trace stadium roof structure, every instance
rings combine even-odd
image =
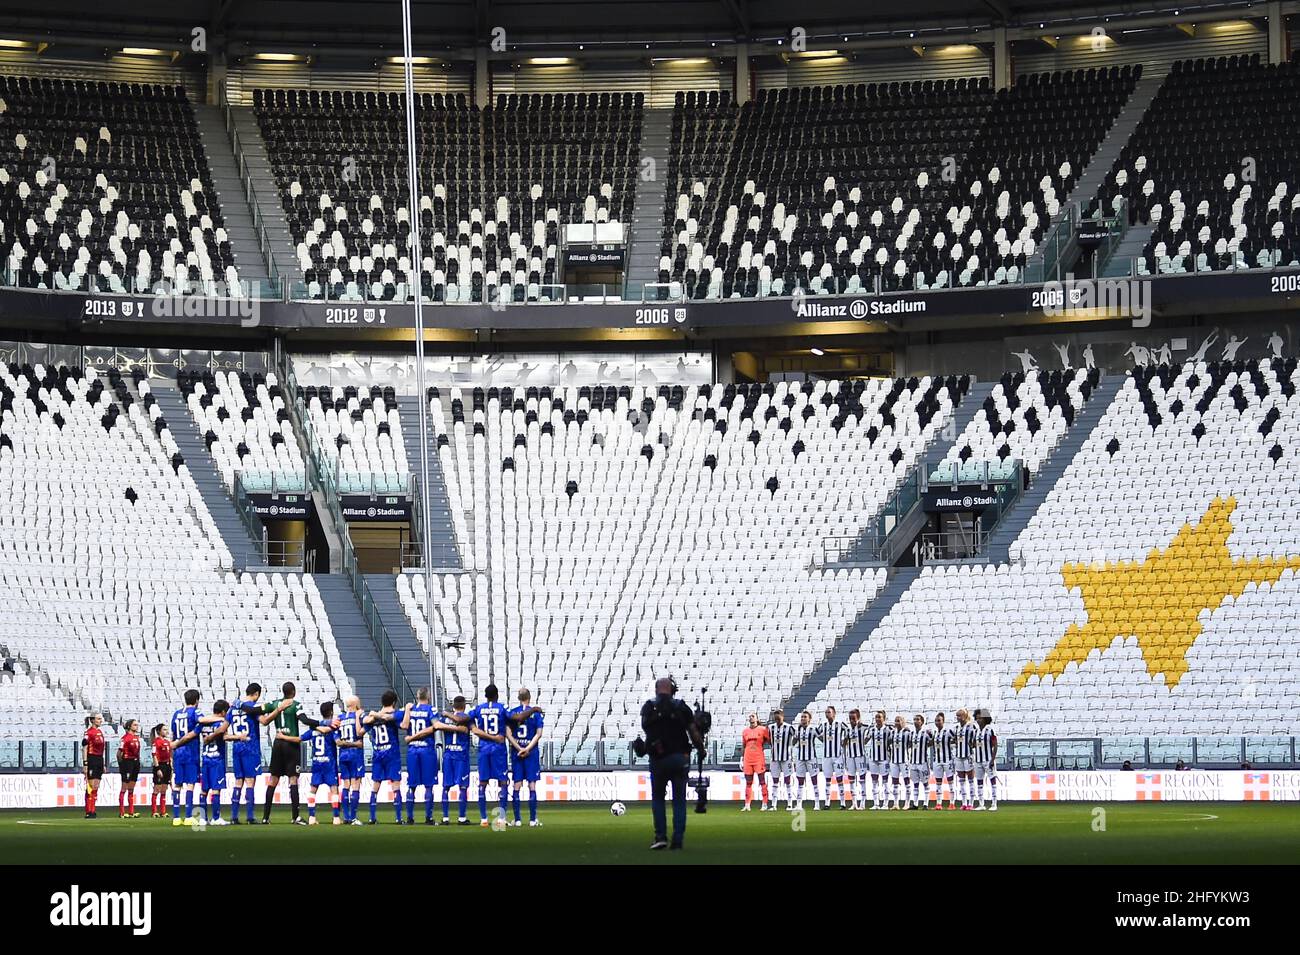
[[[795,6],[784,0],[413,0],[414,43],[423,52],[456,55],[485,44],[496,28],[504,28],[508,53],[568,49],[581,42],[586,55],[664,52],[746,42],[762,47],[788,43],[793,27],[806,29],[809,43],[871,46],[962,37],[965,41],[998,27],[1079,32],[1112,21],[1165,20],[1175,16],[1215,18],[1259,14],[1265,5],[1251,0],[1154,0],[1148,3],[1080,3],[1069,0],[910,0],[906,3],[853,0],[803,0]],[[279,49],[333,49],[389,55],[399,46],[400,8],[397,0],[21,0],[0,13],[0,38],[56,44],[60,47],[93,46],[130,40],[187,53],[193,28],[202,27],[233,55]]]

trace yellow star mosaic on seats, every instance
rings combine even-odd
[[[1176,686],[1188,669],[1187,652],[1203,630],[1200,612],[1217,608],[1227,596],[1239,597],[1249,582],[1274,584],[1287,568],[1300,569],[1300,557],[1233,559],[1227,547],[1235,498],[1216,498],[1196,525],[1185,524],[1166,549],[1152,548],[1144,561],[1063,565],[1062,572],[1066,588],[1080,588],[1088,619],[1082,627],[1074,623],[1041,662],[1029,661],[1012,685],[1019,692],[1033,675],[1059,677],[1071,660],[1082,664],[1091,649],[1106,649],[1116,637],[1135,636],[1150,675],[1163,674],[1167,686]]]

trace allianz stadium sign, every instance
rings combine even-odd
[[[1045,320],[1109,318],[1131,320],[1139,310],[1143,315],[1292,308],[1300,304],[1300,269],[1209,273],[1096,281],[1071,279],[1061,283],[885,293],[873,295],[654,302],[585,302],[503,305],[469,304],[428,304],[424,309],[424,324],[431,329],[562,330],[601,329],[672,331],[685,337],[764,328],[795,334],[800,324],[883,322],[896,331],[917,322],[917,328],[934,329],[948,319],[1004,324]],[[214,298],[165,299],[166,308],[154,296],[98,295],[0,287],[0,326],[33,330],[55,328],[63,331],[210,327],[233,335],[322,331],[355,332],[414,328],[415,310],[411,303],[242,300]]]

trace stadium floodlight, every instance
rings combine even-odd
[[[428,437],[429,407],[425,379],[424,335],[418,169],[417,165],[415,108],[410,0],[402,0],[403,60],[407,143],[410,243],[409,286],[414,289],[416,384],[419,400],[419,460],[422,547],[421,552],[422,569],[425,591],[425,611],[428,640],[429,687],[435,711],[440,711],[443,705],[437,677],[441,675],[441,637],[436,638],[433,632],[434,620],[432,592],[431,521],[428,463],[429,444]]]

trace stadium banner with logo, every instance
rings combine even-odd
[[[813,296],[681,302],[537,303],[511,305],[430,303],[423,314],[427,327],[453,329],[494,328],[498,329],[679,328],[686,332],[714,328],[780,325],[805,322],[856,322],[876,320],[903,327],[914,319],[976,317],[1013,321],[1040,318],[1150,317],[1151,313],[1289,307],[1300,297],[1300,270],[1241,270],[1180,275],[1085,279],[1037,284],[915,290],[851,296]],[[174,325],[207,325],[258,336],[268,329],[321,329],[414,328],[414,306],[406,303],[367,302],[284,301],[134,295],[107,295],[0,288],[0,324],[33,329],[42,325],[87,330],[127,324],[141,328]]]
[[[925,512],[954,512],[981,511],[998,503],[997,493],[991,491],[963,490],[959,488],[957,491],[947,490],[923,492],[922,505]]]
[[[1253,802],[1300,801],[1300,771],[1253,770],[1009,771],[999,773],[999,800],[1010,802]],[[554,802],[638,802],[650,799],[650,777],[647,769],[607,771],[543,772],[538,790],[540,800]],[[0,809],[76,808],[84,805],[84,779],[80,774],[58,773],[0,773]],[[720,802],[741,801],[744,795],[744,776],[738,772],[708,771],[709,799]],[[110,772],[101,781],[99,801],[101,807],[115,807],[120,789],[120,777]],[[136,787],[136,804],[147,805],[153,783],[143,775]],[[303,773],[299,785],[310,805],[315,798],[310,792],[310,773]],[[287,802],[287,786],[278,787],[275,803]],[[363,780],[363,799],[368,800],[370,779]],[[477,793],[477,775],[471,775],[471,793]],[[257,786],[260,799],[268,777],[263,777]],[[381,792],[381,801],[391,801],[390,793]],[[227,789],[233,788],[233,775],[227,780]]]
[[[593,266],[615,268],[621,269],[624,265],[626,254],[625,248],[603,249],[580,246],[569,246],[564,253],[565,266]]]
[[[411,518],[411,500],[405,496],[385,495],[374,497],[367,495],[342,495],[340,501],[344,518],[349,522],[409,522]]]
[[[314,512],[315,506],[310,494],[287,494],[249,493],[248,495],[253,511],[259,517],[277,520],[307,520]]]

